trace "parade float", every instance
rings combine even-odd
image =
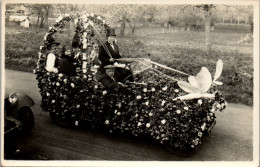
[[[125,82],[126,87],[118,87],[114,89],[106,89],[95,77],[97,70],[89,60],[90,53],[93,49],[93,41],[97,39],[102,45],[106,39],[106,31],[110,26],[107,21],[94,14],[86,14],[78,15],[71,15],[59,16],[55,24],[51,27],[44,37],[43,43],[39,51],[39,58],[36,69],[34,71],[37,77],[38,85],[42,99],[42,107],[43,111],[49,112],[51,119],[57,124],[62,126],[77,125],[84,121],[89,126],[95,128],[100,128],[108,132],[113,133],[131,134],[135,136],[146,136],[163,145],[169,150],[174,153],[180,153],[180,155],[188,155],[197,150],[202,141],[203,136],[209,135],[216,122],[215,112],[224,110],[227,105],[221,93],[217,90],[217,86],[223,84],[217,80],[221,75],[223,64],[221,60],[217,61],[215,73],[213,79],[207,67],[202,67],[200,72],[195,77],[144,58],[123,58],[116,61],[116,65],[133,70],[135,82]],[[61,32],[68,21],[73,21],[76,26],[73,40],[78,42],[79,51],[71,54],[78,58],[74,63],[77,75],[71,76],[65,74],[49,72],[45,69],[47,53],[46,46],[54,40],[54,34]]]

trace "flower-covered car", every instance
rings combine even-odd
[[[84,15],[59,17],[56,24],[51,28],[44,38],[44,42],[40,49],[37,67],[34,72],[37,76],[38,84],[42,98],[42,109],[48,112],[55,123],[62,126],[77,125],[82,121],[86,121],[89,126],[105,129],[110,132],[117,132],[122,133],[129,132],[135,136],[144,135],[150,137],[166,146],[166,148],[175,153],[184,153],[181,155],[187,155],[196,150],[201,143],[202,137],[209,134],[216,122],[215,111],[221,111],[226,107],[226,103],[222,95],[216,90],[216,86],[221,84],[218,80],[221,73],[223,64],[221,60],[218,61],[215,75],[213,81],[207,68],[203,67],[199,73],[195,76],[188,76],[184,73],[170,68],[147,59],[119,59],[116,63],[126,65],[126,68],[132,69],[134,74],[135,82],[125,82],[126,87],[118,87],[114,89],[106,89],[101,83],[96,80],[96,70],[88,60],[90,54],[92,49],[92,39],[98,39],[102,42],[102,38],[106,38],[104,34],[106,29],[109,28],[109,24],[99,16],[92,14],[86,14]],[[77,75],[71,76],[60,73],[49,72],[45,70],[46,60],[46,47],[52,38],[54,34],[64,27],[65,23],[70,20],[74,20],[76,27],[74,38],[76,35],[80,44],[80,49],[77,54],[78,58],[74,64],[76,68]],[[185,77],[174,77],[167,74],[166,70],[178,73]]]

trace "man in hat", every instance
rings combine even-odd
[[[102,64],[100,68],[101,72],[105,66],[109,65],[114,64],[115,60],[113,59],[117,59],[122,58],[122,57],[119,52],[118,45],[115,43],[116,39],[115,29],[108,29],[107,32],[107,38],[108,36],[107,43],[106,41],[103,47],[101,44],[99,51],[99,57],[98,57]],[[119,80],[120,82],[124,82],[125,80],[134,81],[133,79],[132,72],[129,70],[122,68],[116,68],[115,71],[115,75]]]
[[[74,58],[71,56],[73,56],[71,51],[70,50],[66,50],[65,46],[63,46],[63,51],[61,55],[61,57],[59,63],[59,72],[70,76],[75,76],[76,74],[76,68],[73,63],[75,62]]]
[[[57,54],[60,49],[59,45],[60,43],[53,41],[51,42],[47,45],[48,54],[47,57],[46,65],[45,69],[50,72],[53,72],[58,73],[59,59],[59,55]]]
[[[104,67],[105,73],[104,73],[100,71],[97,73],[96,78],[97,80],[103,84],[103,86],[104,86],[109,89],[112,89],[120,86],[125,87],[127,86],[120,82],[119,82],[117,77],[115,75],[115,68],[117,68],[113,65],[108,65]]]

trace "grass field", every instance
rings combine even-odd
[[[219,80],[225,84],[218,89],[224,94],[228,102],[240,103],[249,105],[253,105],[253,46],[252,41],[248,43],[237,43],[243,36],[250,32],[248,27],[241,27],[241,29],[237,26],[229,26],[226,31],[223,26],[216,27],[215,31],[211,33],[212,43],[211,52],[207,54],[204,44],[205,37],[203,31],[189,31],[163,32],[161,27],[143,27],[136,30],[135,35],[130,35],[128,28],[126,31],[125,37],[118,37],[118,41],[121,53],[124,57],[147,57],[148,53],[152,56],[149,57],[154,61],[164,64],[192,75],[196,75],[202,66],[207,67],[213,76],[215,72],[215,66],[218,59],[222,59],[224,63],[224,67],[222,75]],[[31,72],[35,68],[38,56],[39,47],[43,41],[43,37],[47,31],[46,29],[27,28],[7,26],[5,36],[5,66],[7,69],[11,69]],[[63,43],[69,44],[72,34],[67,29],[61,35],[59,32],[56,38]]]

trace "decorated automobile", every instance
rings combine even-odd
[[[38,85],[42,99],[42,107],[43,111],[49,112],[50,116],[56,124],[63,126],[78,125],[83,121],[87,123],[91,127],[104,129],[111,133],[129,133],[135,136],[145,135],[166,146],[166,148],[174,153],[178,152],[182,155],[188,155],[196,150],[201,143],[203,136],[209,135],[216,122],[215,112],[225,109],[226,103],[221,93],[217,90],[217,86],[223,84],[217,80],[221,75],[223,64],[221,60],[217,61],[215,74],[213,80],[209,71],[206,67],[202,67],[200,72],[196,76],[192,76],[185,73],[144,58],[121,58],[115,60],[114,66],[131,70],[134,80],[133,82],[128,81],[124,82],[124,86],[118,86],[113,89],[109,89],[99,82],[96,77],[99,66],[92,65],[91,53],[94,48],[94,41],[98,40],[102,46],[106,38],[106,30],[111,27],[104,19],[94,14],[84,14],[82,15],[70,15],[60,16],[46,34],[39,52],[39,58],[36,69],[34,71],[37,77]],[[76,72],[73,76],[57,71],[51,72],[46,69],[46,61],[48,53],[47,46],[54,41],[54,34],[61,32],[68,21],[73,21],[76,26],[73,41],[78,43],[78,51],[68,52],[72,57],[76,58],[73,65]]]

